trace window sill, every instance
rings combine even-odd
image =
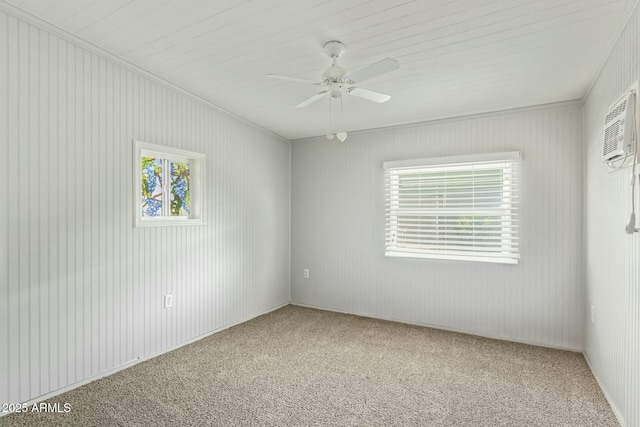
[[[480,257],[457,255],[436,254],[418,253],[397,252],[393,251],[384,252],[386,257],[412,258],[448,260],[459,261],[466,261],[490,263],[494,263],[516,265],[518,264],[518,259],[495,257]]]
[[[159,218],[157,219],[150,219],[138,220],[135,224],[135,228],[156,227],[188,226],[201,226],[205,224],[203,219],[175,219]]]

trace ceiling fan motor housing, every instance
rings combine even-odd
[[[323,74],[323,82],[328,85],[335,83],[342,83],[346,80],[347,71],[342,67],[337,65],[333,65],[328,67]]]
[[[323,45],[326,54],[333,59],[333,64],[324,71],[323,76],[323,82],[325,85],[342,84],[346,81],[347,70],[336,63],[336,59],[343,53],[346,47],[342,42],[336,40],[332,40]],[[333,93],[332,89],[331,94],[335,97]]]

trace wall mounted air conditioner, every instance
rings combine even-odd
[[[636,90],[629,90],[613,104],[610,106],[604,122],[604,136],[602,150],[602,161],[609,162],[624,158],[627,156],[635,153],[635,118]]]

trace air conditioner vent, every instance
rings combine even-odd
[[[605,120],[605,124],[609,123],[614,118],[618,115],[625,110],[627,103],[627,99],[624,99],[614,110],[608,113]]]
[[[604,122],[604,130],[602,152],[602,160],[608,162],[623,158],[635,152],[635,137],[634,133],[635,123],[635,92],[629,91],[610,106]]]
[[[605,134],[604,138],[603,151],[602,155],[606,156],[611,152],[616,150],[618,145],[617,141],[619,129],[619,122],[614,122],[613,124],[605,129]]]

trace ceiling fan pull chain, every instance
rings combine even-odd
[[[332,111],[332,97],[330,96],[328,97],[329,105],[329,132],[326,136],[328,140],[333,140],[335,136],[335,133],[333,129],[334,128],[333,124]]]
[[[340,128],[344,130],[343,119],[343,97],[340,97]],[[347,136],[347,132],[343,130],[340,131],[335,134],[340,142],[344,142]]]
[[[340,129],[344,129],[343,120],[343,98],[341,95],[340,100]]]

